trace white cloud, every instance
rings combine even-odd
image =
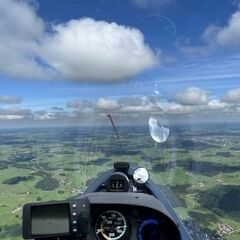
[[[235,47],[240,48],[240,10],[236,12],[229,18],[228,25],[219,30],[216,39],[219,44],[226,47]]]
[[[214,110],[223,110],[227,108],[228,106],[228,104],[227,103],[217,99],[212,99],[214,100],[209,101],[205,107],[205,109]]]
[[[240,89],[236,89],[225,94],[224,99],[214,98],[208,91],[195,87],[190,87],[176,93],[174,97],[170,100],[164,99],[158,96],[150,96],[124,97],[116,99],[104,98],[99,98],[91,107],[93,116],[98,117],[106,117],[105,112],[113,112],[115,116],[129,118],[134,117],[134,119],[139,118],[146,117],[150,114],[172,116],[188,116],[195,117],[199,116],[200,118],[207,115],[212,117],[216,114],[223,114],[227,113],[231,114],[239,112],[240,94]],[[82,118],[89,115],[85,112],[80,108],[75,108],[79,111],[75,111],[75,118]],[[231,97],[231,102],[229,102]]]
[[[163,113],[168,114],[189,114],[194,112],[198,110],[195,106],[188,106],[173,102],[164,102],[166,103],[162,103],[160,104],[162,111],[163,109]]]
[[[93,103],[89,102],[91,101],[79,100],[73,100],[68,102],[67,101],[66,105],[69,109],[70,108],[81,110],[89,108],[92,108],[93,107]]]
[[[125,26],[119,25],[115,23],[110,23],[103,21],[97,21],[87,18],[76,20],[71,20],[65,24],[61,24],[54,26],[54,34],[50,34],[45,40],[43,46],[42,57],[49,65],[53,66],[56,71],[60,73],[63,78],[75,80],[90,81],[111,81],[127,79],[144,70],[153,66],[156,62],[156,57],[149,47],[144,42],[144,38],[142,34],[139,30]]]
[[[0,113],[0,120],[15,120],[24,119],[24,116],[18,115],[1,115]]]
[[[205,56],[210,54],[217,50],[220,47],[238,49],[240,49],[240,11],[238,6],[238,10],[229,17],[228,23],[224,26],[218,26],[214,24],[209,24],[207,28],[204,31],[201,37],[202,40],[202,44],[198,45],[192,45],[189,41],[189,39],[184,43],[177,46],[181,52],[182,52],[189,55],[201,55]]]
[[[4,95],[0,95],[0,104],[17,104],[21,103],[22,99],[20,97],[14,96]]]
[[[64,23],[52,25],[50,31],[46,31],[46,23],[36,14],[36,10],[25,1],[9,0],[0,0],[0,30],[1,34],[0,43],[0,54],[5,57],[0,59],[0,73],[4,74],[17,78],[42,79],[60,79],[82,81],[115,81],[127,79],[155,65],[157,61],[157,57],[147,44],[145,43],[143,34],[137,29],[104,21],[96,21],[90,18],[85,18],[71,21]]]
[[[195,87],[190,87],[180,91],[176,92],[175,96],[175,100],[179,103],[183,104],[184,105],[195,105],[206,104],[208,101],[208,92],[202,89]]]
[[[151,99],[151,97],[143,96],[141,97],[124,97],[117,100],[117,101],[121,107],[120,107],[118,111],[122,113],[136,113],[153,112],[160,111],[160,108],[159,108],[155,99]]]
[[[157,106],[151,105],[140,105],[138,106],[125,106],[121,108],[121,112],[130,113],[138,112],[139,113],[150,112],[154,112],[156,111],[155,107]]]
[[[52,112],[49,112],[41,111],[34,114],[34,120],[44,120],[42,121],[47,120],[54,120],[58,119],[58,115],[57,117],[56,113]]]
[[[212,99],[202,104],[190,105],[185,105],[173,102],[171,102],[161,103],[161,108],[165,114],[181,114],[183,115],[197,113],[199,114],[199,116],[203,114],[213,114],[221,112],[223,113],[229,111],[231,106],[229,104],[218,99]]]
[[[223,97],[223,101],[227,102],[228,103],[240,103],[240,88],[236,88],[238,89],[233,89],[228,91]]]
[[[3,120],[11,120],[26,119],[30,119],[32,118],[32,114],[31,110],[27,109],[23,109],[13,107],[8,109],[0,108],[0,119]]]
[[[203,33],[202,38],[205,42],[206,43],[211,44],[215,44],[215,39],[218,33],[221,28],[213,24],[209,24],[207,28],[205,29]]]
[[[215,24],[210,24],[205,30],[202,35],[201,38],[203,42],[203,44],[201,45],[193,45],[190,43],[190,39],[185,39],[185,41],[183,41],[183,44],[180,44],[179,49],[182,53],[184,53],[188,55],[197,55],[206,56],[213,52],[215,50],[216,46],[216,36],[219,29],[220,28],[214,25]]]
[[[0,57],[0,73],[6,74],[16,78],[20,77],[29,78],[46,78],[47,72],[42,67],[38,65],[36,61],[34,60],[39,50],[39,46],[38,42],[42,38],[44,31],[44,22],[36,15],[33,7],[29,5],[26,1],[6,0],[0,0],[0,30],[1,34],[0,41],[0,55],[5,57]]]
[[[214,98],[206,91],[195,87],[191,87],[177,93],[179,101],[176,101],[176,97],[171,100],[164,99],[158,96],[127,97],[115,99],[105,98],[99,98],[95,103],[82,100],[74,100],[66,103],[67,107],[74,109],[72,110],[66,110],[60,107],[52,107],[44,110],[35,111],[27,109],[13,108],[6,109],[0,108],[0,120],[14,120],[27,119],[31,121],[52,122],[52,121],[59,122],[63,122],[78,121],[87,123],[87,121],[104,120],[106,117],[106,112],[112,113],[118,118],[125,119],[127,123],[129,119],[133,119],[140,122],[145,121],[151,114],[170,117],[174,117],[176,121],[182,117],[192,117],[197,120],[202,119],[206,116],[214,118],[215,115],[229,114],[233,117],[240,112],[239,108],[240,94],[240,89],[234,89],[227,92],[222,99]]]
[[[90,109],[93,113],[95,111],[98,113],[105,113],[106,111],[110,111],[122,113],[122,114],[129,113],[153,112],[160,111],[160,109],[156,101],[151,101],[151,98],[144,96],[142,97],[125,97],[116,99],[104,98],[100,98],[94,103],[86,101],[78,100],[74,100],[67,103],[67,107],[77,109],[77,114],[81,113],[86,112],[85,109],[89,109],[90,112]]]
[[[109,111],[123,115],[134,114],[146,114],[150,113],[155,114],[171,114],[169,115],[178,114],[190,114],[198,112],[201,113],[207,112],[224,111],[224,112],[229,110],[229,104],[219,99],[213,99],[209,100],[209,95],[207,91],[195,87],[191,87],[177,93],[179,102],[165,100],[158,97],[149,96],[135,97],[125,97],[117,99],[112,99],[100,98],[94,105],[92,102],[92,112],[95,112],[95,114],[100,114]],[[84,113],[81,108],[79,108],[77,114]]]
[[[51,108],[47,110],[43,110],[35,111],[32,112],[32,119],[35,120],[45,121],[48,120],[66,120],[72,118],[73,114],[73,112],[65,111],[64,108],[54,107]]]
[[[189,55],[196,55],[207,56],[213,52],[214,52],[217,46],[216,41],[216,37],[218,32],[220,28],[217,26],[213,24],[210,24],[204,31],[201,37],[203,44],[197,45],[192,45],[190,39],[181,39],[179,40],[183,43],[177,43],[177,46],[182,53]]]
[[[96,108],[99,110],[116,110],[120,108],[120,107],[119,103],[115,100],[103,98],[101,98],[97,101],[96,106]]]

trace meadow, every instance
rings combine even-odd
[[[117,161],[128,161],[133,166],[145,166],[149,171],[152,178],[166,195],[192,235],[207,233],[206,239],[217,239],[236,240],[240,238],[240,147],[239,143],[240,137],[240,125],[236,124],[220,125],[205,124],[189,126],[185,125],[171,126],[169,139],[165,143],[159,144],[155,143],[151,137],[147,127],[118,127],[120,138],[116,138],[112,128],[102,127],[93,128],[75,127],[20,129],[0,129],[0,239],[21,239],[21,216],[22,206],[26,203],[31,202],[55,200],[62,200],[81,193],[94,178],[102,172],[113,167],[113,163]]]

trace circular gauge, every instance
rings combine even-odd
[[[134,181],[138,183],[139,184],[143,184],[147,182],[149,178],[149,174],[147,170],[145,168],[141,167],[140,167],[136,169],[135,170],[133,174],[133,177]]]
[[[161,239],[160,232],[159,221],[158,221],[155,219],[147,219],[145,220],[139,224],[137,231],[137,239],[140,240],[156,240]]]
[[[97,238],[100,240],[115,240],[122,239],[126,235],[127,229],[128,228],[126,218],[119,212],[112,210],[104,212],[98,217],[98,218],[96,222],[95,230]]]

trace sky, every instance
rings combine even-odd
[[[236,0],[204,0],[200,1],[180,0],[41,0],[0,0],[0,9],[0,127],[80,124],[88,124],[106,120],[106,114],[110,113],[122,123],[135,122],[147,123],[147,119],[152,115],[178,122],[188,119],[194,122],[209,121],[239,121],[240,109],[240,2]]]

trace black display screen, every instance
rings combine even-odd
[[[31,209],[31,233],[33,236],[36,235],[41,235],[62,234],[68,234],[70,230],[69,221],[69,204],[53,204],[55,205],[33,206]]]

